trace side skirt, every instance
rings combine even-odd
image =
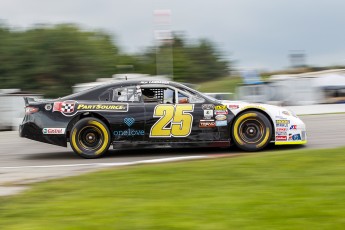
[[[153,142],[155,143],[149,142],[120,142],[116,141],[114,142],[113,143],[113,149],[135,149],[156,148],[201,148],[208,147],[206,148],[213,147],[230,147],[230,143],[229,141],[225,141],[195,142],[169,142],[171,143],[163,142]]]

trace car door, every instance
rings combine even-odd
[[[216,132],[218,131],[210,127],[206,128],[200,128],[200,123],[204,118],[203,104],[206,100],[202,98],[191,100],[193,97],[186,92],[184,92],[177,88],[165,85],[141,85],[145,111],[145,140],[151,142],[193,142],[213,140]]]
[[[141,93],[137,86],[124,86],[122,87],[114,88],[113,91],[112,103],[126,103],[128,109],[126,112],[118,113],[112,113],[110,121],[111,125],[111,129],[114,141],[128,141],[139,142],[144,140],[145,132],[145,120],[144,116],[145,111],[143,102],[141,100]]]

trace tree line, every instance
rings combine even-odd
[[[197,83],[226,76],[229,72],[231,63],[223,58],[222,54],[210,40],[203,39],[193,43],[188,43],[186,38],[180,35],[175,35],[169,46],[162,44],[157,47],[148,47],[143,52],[136,54],[127,54],[121,51],[111,35],[102,31],[86,31],[73,24],[64,24],[60,25],[41,25],[25,30],[15,30],[0,24],[0,88],[20,88],[27,91],[42,93],[47,97],[57,97],[71,93],[71,88],[75,83],[91,82],[101,77],[110,77],[112,74],[126,72],[143,73],[157,75],[157,56],[167,48],[171,49],[174,81]],[[121,68],[121,66],[131,66],[131,69]]]

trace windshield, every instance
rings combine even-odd
[[[182,84],[178,84],[181,86],[180,90],[183,90],[188,92],[193,95],[197,95],[207,99],[208,100],[213,101],[215,103],[220,103],[220,101],[216,99],[201,92],[197,91]]]

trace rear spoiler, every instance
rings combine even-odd
[[[23,97],[25,102],[25,106],[27,106],[31,104],[31,102],[35,102],[35,98],[31,97]]]

